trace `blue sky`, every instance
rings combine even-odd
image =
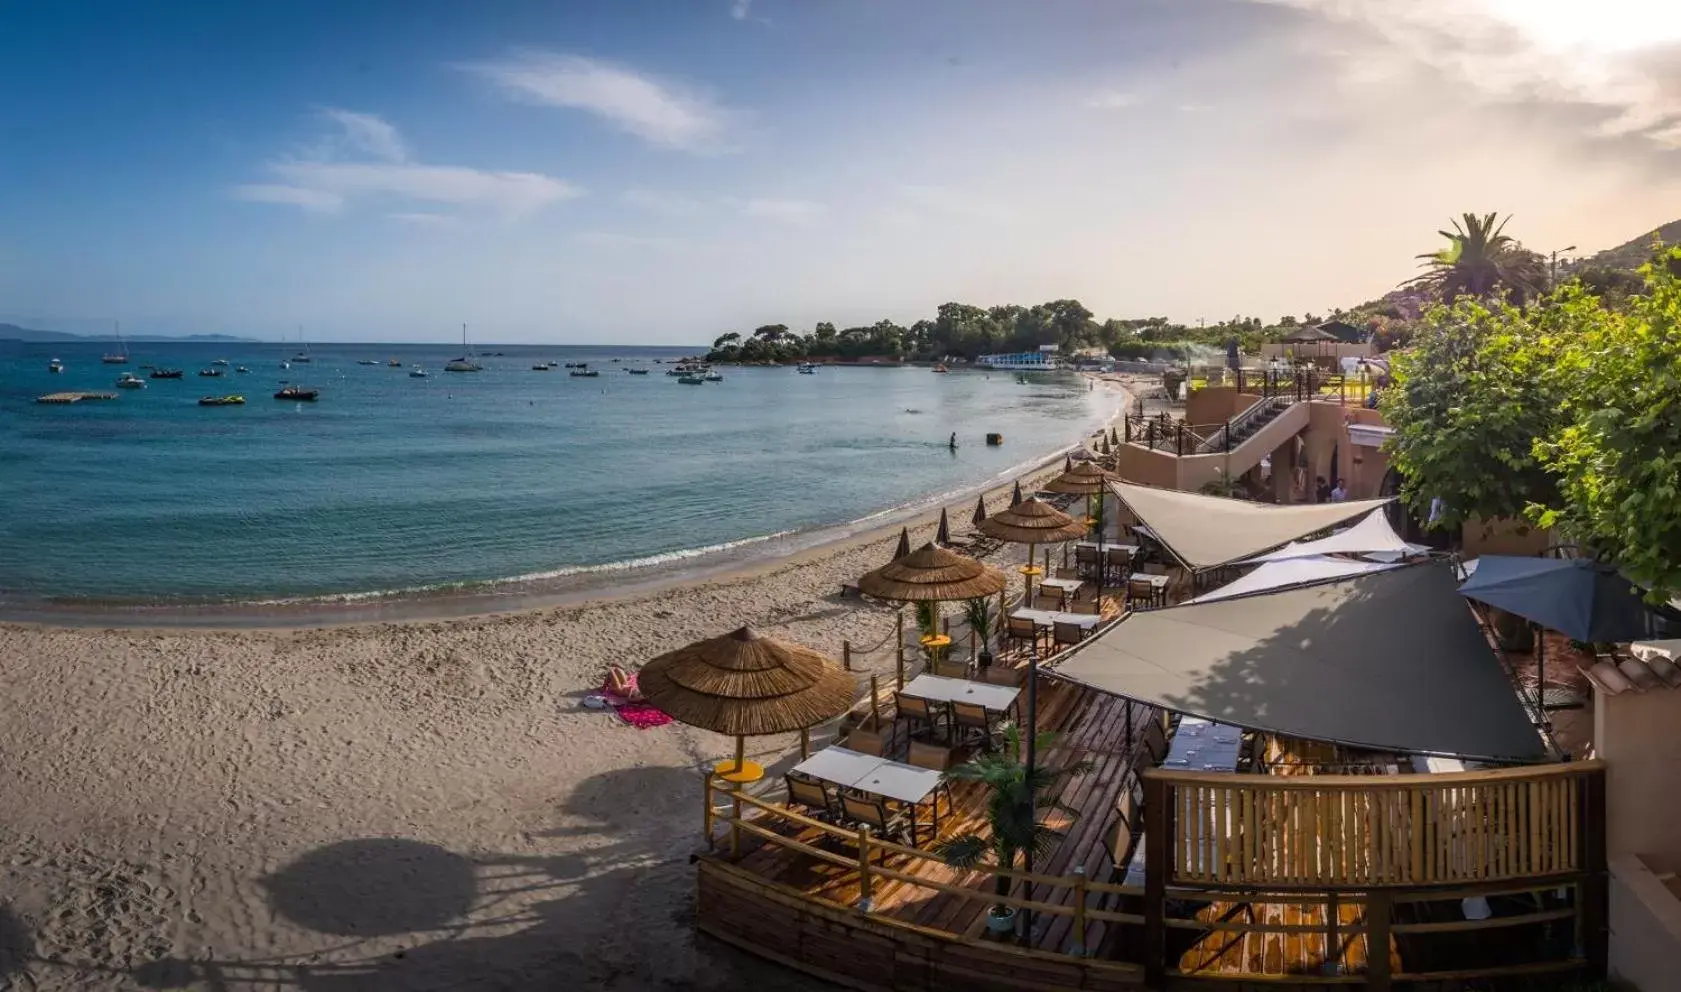
[[[1648,0],[1416,0],[851,0],[683,0],[610,2],[61,3],[0,11],[0,284],[0,321],[91,331],[116,318],[137,332],[281,335],[301,323],[317,341],[448,339],[467,320],[481,341],[692,342],[768,322],[915,320],[950,298],[985,304],[1079,297],[1102,316],[1280,314],[1356,303],[1394,286],[1452,213],[1493,210],[1516,214],[1509,229],[1537,249],[1608,246],[1681,214],[1681,80],[1675,70],[1681,13]]]

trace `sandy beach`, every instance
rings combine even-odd
[[[584,605],[454,620],[287,630],[95,629],[0,625],[0,989],[669,989],[804,988],[797,976],[693,935],[690,854],[700,845],[700,770],[730,751],[728,739],[675,724],[642,732],[580,702],[611,662],[631,666],[669,649],[746,624],[838,656],[844,639],[867,648],[892,638],[893,610],[838,595],[841,584],[888,560],[896,528],[737,575]],[[749,751],[779,776],[797,745],[794,736],[749,740]],[[859,671],[892,671],[890,645],[856,658]],[[932,538],[933,519],[912,527],[914,543]]]

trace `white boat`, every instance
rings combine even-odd
[[[408,373],[410,378],[424,378],[429,377],[429,373],[423,368],[417,366]]]
[[[120,322],[114,322],[116,342],[116,351],[103,355],[101,360],[103,364],[128,364],[130,359],[125,345],[122,340],[120,330]]]
[[[808,362],[802,362],[796,367],[799,374],[815,374],[816,370],[816,366]]]
[[[703,377],[706,382],[722,382],[724,377],[720,374],[715,372],[707,372]]]
[[[55,374],[63,373],[65,365],[56,357],[50,361],[48,368],[49,372]]]
[[[117,388],[132,389],[142,389],[146,388],[146,383],[136,375],[130,372],[123,372],[116,381]]]
[[[283,360],[279,364],[280,369],[288,369],[291,367],[291,363]]]
[[[462,373],[483,371],[483,367],[471,360],[471,353],[467,345],[467,325],[463,322],[463,355],[445,365],[444,371]]]
[[[216,359],[210,364],[220,366],[227,366],[231,363],[224,359]]]

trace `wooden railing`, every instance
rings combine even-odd
[[[1146,774],[1164,789],[1172,839],[1169,884],[1328,888],[1382,886],[1426,886],[1553,876],[1583,870],[1583,782],[1602,771],[1598,762],[1575,763],[1450,775],[1338,776],[1175,775],[1158,769]]]

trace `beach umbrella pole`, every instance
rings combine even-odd
[[[1036,765],[1037,695],[1036,689],[1039,660],[1036,644],[1030,644],[1028,656],[1028,672],[1026,690],[1026,710],[1027,716],[1025,765],[1028,781],[1031,782]],[[1024,799],[1027,817],[1036,816],[1036,800],[1029,787]],[[1024,931],[1029,936],[1032,932],[1032,920],[1031,909],[1024,909],[1022,914]],[[1030,847],[1025,853],[1025,872],[1030,875],[1034,872],[1033,852]],[[1031,897],[1031,881],[1027,885],[1027,896]]]
[[[734,772],[739,773],[744,769],[744,736],[737,735],[736,739],[735,760],[735,765]]]

